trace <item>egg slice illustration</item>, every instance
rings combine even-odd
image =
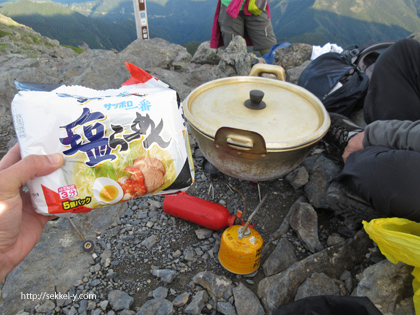
[[[95,198],[99,204],[108,205],[114,204],[120,201],[123,197],[123,191],[120,185],[116,181],[106,177],[99,177],[94,181],[93,186],[93,193]]]

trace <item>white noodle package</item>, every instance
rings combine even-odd
[[[28,182],[31,198],[37,212],[42,214],[63,216],[67,214],[80,213],[126,201],[130,199],[147,195],[171,194],[187,189],[194,180],[194,171],[185,122],[183,117],[181,105],[174,90],[137,67],[127,64],[133,76],[120,89],[96,90],[79,86],[61,86],[52,91],[19,91],[12,101],[12,112],[15,129],[21,149],[22,158],[32,154],[44,155],[60,152],[66,160],[61,168],[49,175],[36,178]]]

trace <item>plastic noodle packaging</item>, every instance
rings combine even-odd
[[[412,284],[414,293],[413,300],[416,314],[420,314],[420,223],[401,218],[393,217],[395,218],[374,219],[369,222],[363,221],[364,228],[370,237],[378,246],[382,254],[391,262],[396,264],[400,261],[408,265],[414,266],[412,274],[414,278]]]
[[[31,198],[37,212],[46,215],[63,215],[84,212],[147,195],[170,194],[186,190],[194,180],[194,170],[182,108],[175,91],[143,70],[127,63],[132,76],[120,89],[104,90],[100,91],[78,86],[61,86],[51,91],[21,91],[13,98],[12,105],[13,121],[23,157],[33,154],[50,154],[61,152],[66,160],[61,168],[50,175],[36,178],[28,182]]]

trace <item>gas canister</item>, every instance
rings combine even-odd
[[[246,227],[239,225],[233,225],[225,230],[222,235],[218,257],[221,264],[224,268],[233,273],[243,275],[252,273],[257,270],[260,264],[263,244],[263,240],[260,234],[252,228]]]

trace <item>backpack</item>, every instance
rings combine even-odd
[[[356,107],[363,105],[364,99],[368,88],[370,77],[374,67],[374,63],[380,54],[378,50],[389,47],[393,42],[386,42],[372,45],[367,45],[362,48],[355,47],[346,50],[341,53],[332,52],[324,53],[312,61],[302,73],[298,81],[298,85],[308,90],[318,97],[324,105],[327,111],[349,116]]]
[[[356,47],[351,50],[345,50],[343,53],[344,55],[349,54],[351,59],[349,60],[354,64],[364,73],[370,78],[371,78],[377,58],[379,57],[382,52],[396,42],[394,41],[385,41],[387,42],[374,43],[370,43],[366,44],[360,48]]]

